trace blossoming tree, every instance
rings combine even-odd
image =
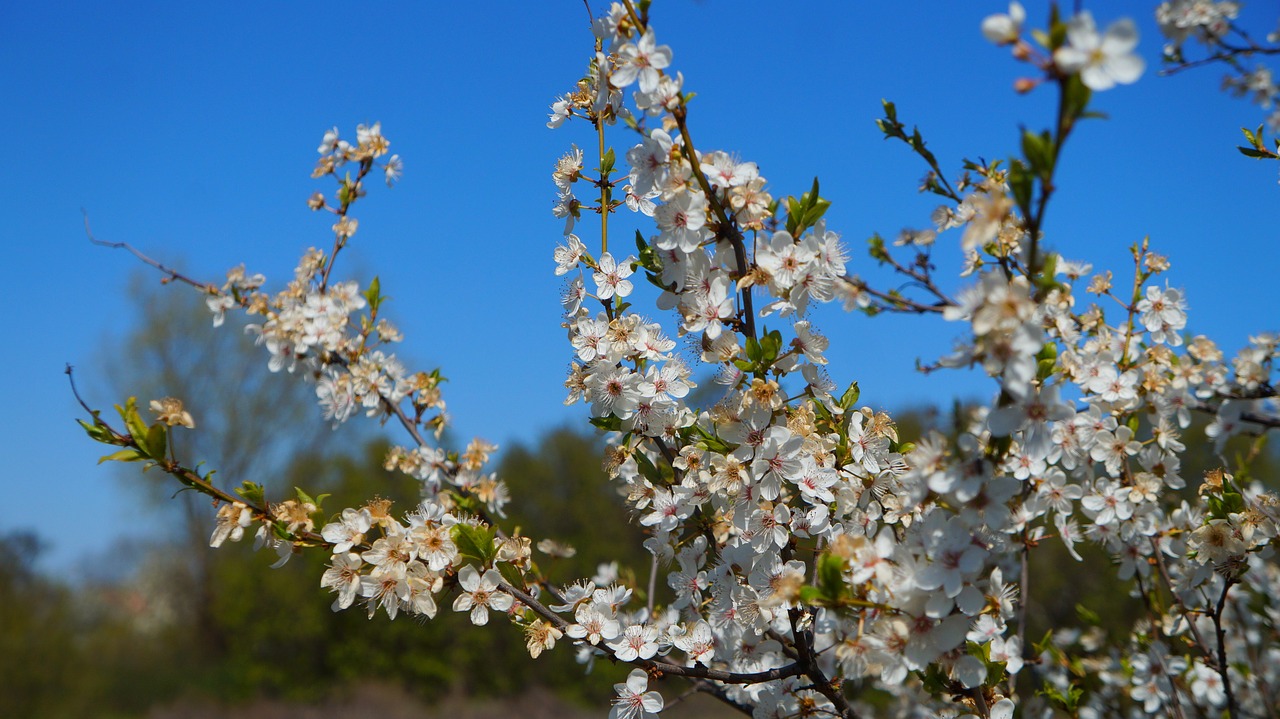
[[[381,314],[382,290],[339,279],[338,259],[359,228],[352,211],[378,173],[391,185],[403,170],[379,124],[358,127],[354,140],[326,131],[313,177],[336,181],[336,192],[313,194],[310,208],[334,215],[332,246],[305,252],[292,280],[273,292],[241,266],[219,284],[200,282],[139,254],[161,272],[204,293],[217,326],[228,312],[246,312],[271,368],[311,381],[324,416],[338,425],[358,413],[399,424],[406,438],[385,463],[422,481],[422,502],[402,516],[381,499],[350,508],[322,507],[323,496],[270,497],[252,481],[230,491],[174,452],[169,433],[198,419],[173,397],[151,401],[152,424],[132,399],[118,408],[122,425],[85,406],[89,436],[119,449],[103,459],[144,463],[218,502],[211,546],[253,535],[284,562],[296,551],[324,551],[333,557],[319,584],[334,594],[333,609],[429,617],[448,609],[524,632],[531,657],[568,646],[586,664],[606,660],[635,666],[618,690],[611,717],[652,717],[664,708],[663,690],[680,681],[756,718],[804,716],[1274,716],[1280,691],[1280,569],[1273,556],[1280,502],[1241,458],[1202,478],[1182,476],[1183,434],[1196,411],[1213,418],[1206,432],[1219,450],[1229,438],[1280,427],[1272,379],[1280,336],[1264,332],[1230,358],[1206,336],[1187,337],[1182,293],[1157,281],[1171,263],[1144,242],[1132,248],[1132,276],[1122,281],[1052,252],[1043,229],[1060,155],[1098,92],[1137,81],[1144,71],[1134,23],[1122,19],[1100,30],[1089,11],[1064,18],[1053,6],[1046,28],[1029,31],[1019,3],[983,22],[980,32],[1030,69],[1019,90],[1057,93],[1056,121],[1045,131],[1023,130],[1020,156],[946,170],[887,101],[878,127],[929,165],[923,190],[939,198],[931,230],[904,234],[893,246],[873,238],[869,258],[909,281],[910,291],[885,290],[861,278],[838,234],[827,227],[819,184],[797,197],[774,197],[756,165],[721,150],[697,150],[688,93],[643,1],[623,0],[593,23],[595,47],[584,76],[552,105],[548,127],[579,128],[595,148],[590,161],[575,147],[555,164],[556,213],[565,223],[553,273],[568,278],[563,325],[574,360],[564,385],[610,442],[603,462],[623,498],[619,513],[646,528],[653,562],[647,586],[621,581],[617,566],[603,566],[595,577],[558,577],[554,559],[571,550],[549,538],[520,536],[504,521],[510,493],[486,465],[496,448],[479,438],[457,453],[436,442],[447,421],[439,371],[410,371],[389,349],[401,336]],[[859,405],[858,384],[838,383],[824,371],[829,341],[809,323],[810,307],[831,302],[872,314],[921,313],[963,329],[964,342],[929,369],[980,367],[996,384],[991,403],[966,414],[952,436],[901,437],[891,416]],[[1028,637],[1025,599],[1034,582],[1027,559],[1045,542],[1094,543],[1115,559],[1115,570],[1146,610],[1124,637],[1068,630]],[[1236,3],[1180,0],[1158,7],[1172,69],[1269,53],[1263,45],[1233,39]],[[693,369],[676,351],[672,335],[693,337],[720,388],[713,407],[690,406]],[[935,276],[931,256],[940,234],[956,235],[966,263],[958,291]],[[652,224],[623,242],[610,218],[626,211]],[[1255,70],[1230,85],[1273,98],[1275,87]],[[1247,133],[1251,157],[1275,157],[1259,131]],[[654,285],[655,314],[632,305]],[[1182,46],[1199,39],[1206,56],[1187,61]]]

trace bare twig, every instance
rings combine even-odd
[[[110,242],[98,239],[91,233],[87,212],[82,209],[85,231],[88,238],[93,244],[111,249],[124,249],[146,264],[155,268],[168,276],[170,280],[179,281],[211,294],[220,293],[215,285],[195,280],[168,266],[144,254],[128,243],[122,242]]]

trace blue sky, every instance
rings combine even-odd
[[[550,258],[562,225],[550,215],[552,164],[573,143],[589,147],[594,138],[585,124],[547,131],[546,106],[581,76],[591,45],[585,8],[574,0],[530,3],[364,3],[256,3],[9,3],[0,11],[1,129],[15,151],[3,245],[13,276],[0,290],[5,305],[28,318],[10,328],[0,427],[6,449],[0,468],[0,532],[35,527],[53,546],[44,566],[58,572],[115,538],[153,531],[73,422],[78,413],[61,371],[68,361],[82,369],[83,392],[100,407],[122,400],[90,382],[102,348],[129,331],[134,318],[124,290],[136,263],[126,255],[89,246],[82,231],[80,207],[87,208],[100,238],[126,241],[212,280],[242,261],[276,281],[287,277],[302,249],[329,244],[328,224],[303,205],[311,191],[332,189],[308,177],[322,132],[335,124],[349,136],[357,123],[379,120],[407,169],[395,190],[374,187],[355,213],[362,223],[345,265],[364,276],[376,271],[407,340],[399,351],[414,367],[442,367],[459,436],[530,441],[544,428],[585,420],[583,407],[564,408],[561,382],[570,355],[559,325],[559,283]],[[945,167],[957,168],[962,156],[1007,157],[1016,147],[1019,125],[1040,129],[1051,121],[1048,93],[1018,96],[1010,86],[1024,68],[982,39],[978,23],[1004,3],[848,3],[658,0],[653,25],[697,97],[690,113],[699,150],[725,149],[757,162],[776,196],[798,194],[820,176],[831,228],[842,233],[863,271],[865,238],[926,225],[933,202],[914,193],[924,168],[875,130],[881,98],[893,99],[907,124],[919,124]],[[1124,13],[1138,20],[1149,71],[1138,84],[1101,93],[1095,105],[1112,119],[1082,125],[1064,152],[1058,196],[1047,217],[1048,242],[1067,256],[1127,275],[1129,246],[1146,235],[1174,260],[1169,282],[1188,291],[1191,331],[1207,333],[1231,351],[1243,345],[1249,332],[1277,328],[1276,165],[1247,160],[1235,152],[1240,126],[1257,126],[1263,111],[1220,93],[1218,68],[1158,78],[1159,38],[1150,15],[1155,3],[1093,3],[1102,26]],[[886,409],[986,395],[992,385],[977,376],[913,373],[913,361],[946,353],[956,331],[933,318],[866,318],[823,311],[815,320],[832,339],[832,370],[837,382],[860,380],[864,401]],[[1246,8],[1246,20],[1261,35],[1275,25],[1262,8]],[[942,235],[938,257],[957,256],[958,236]],[[620,130],[613,137],[621,156],[633,139]],[[1032,22],[1043,22],[1043,5],[1030,2]]]

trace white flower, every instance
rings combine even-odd
[[[329,522],[319,533],[326,541],[333,542],[333,554],[341,554],[350,551],[352,547],[365,541],[365,534],[373,524],[375,519],[370,516],[369,509],[342,509],[342,518],[337,522]]]
[[[1022,24],[1025,20],[1025,11],[1022,5],[1016,0],[1010,3],[1008,14],[993,14],[984,19],[981,26],[982,33],[989,41],[997,45],[1009,45],[1017,42],[1020,37]]]
[[[634,285],[627,279],[633,272],[631,265],[633,258],[628,257],[619,264],[610,253],[606,252],[600,258],[598,262],[598,269],[593,273],[593,278],[597,286],[597,297],[602,300],[606,300],[614,296],[621,298],[628,296],[632,291]]]
[[[358,593],[361,586],[361,577],[358,570],[364,565],[361,559],[356,553],[339,553],[334,556],[331,564],[322,577],[321,586],[337,592],[339,596],[335,599],[331,608],[335,611],[348,608],[353,602]]]
[[[610,712],[609,719],[656,719],[658,713],[663,709],[664,699],[658,691],[647,691],[648,675],[643,669],[634,669],[629,675],[626,682],[615,684],[614,688],[618,695]]]
[[[619,661],[629,662],[638,659],[649,659],[657,653],[659,633],[655,626],[634,624],[627,627],[616,641],[608,644]]]
[[[472,565],[466,565],[459,573],[459,582],[463,591],[455,600],[452,608],[456,611],[470,611],[471,622],[477,626],[488,624],[488,610],[506,611],[513,605],[513,597],[496,589],[502,578],[496,570],[490,568],[482,577]]]
[[[642,92],[649,93],[655,90],[661,77],[660,70],[669,66],[672,56],[669,46],[657,46],[653,30],[646,30],[637,44],[626,43],[618,52],[620,63],[610,78],[610,82],[616,87],[623,88],[638,80]]]
[[[210,547],[219,547],[227,540],[238,541],[243,537],[244,529],[252,523],[252,512],[245,504],[238,502],[230,504],[225,504],[218,510],[216,526],[210,541]]]
[[[1085,10],[1070,21],[1067,33],[1068,44],[1055,51],[1054,60],[1060,69],[1068,73],[1080,73],[1082,82],[1091,89],[1097,91],[1106,90],[1117,84],[1129,84],[1135,82],[1145,70],[1145,60],[1132,52],[1138,43],[1137,29],[1132,20],[1125,18],[1114,23],[1100,36],[1091,13]]]

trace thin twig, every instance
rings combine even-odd
[[[98,239],[93,234],[90,228],[87,211],[82,208],[85,231],[88,238],[93,244],[111,249],[124,249],[146,264],[155,268],[168,276],[172,280],[176,280],[211,294],[219,294],[217,287],[211,284],[197,281],[166,265],[144,254],[128,243],[122,242],[110,242]]]
[[[1222,593],[1218,600],[1215,611],[1211,617],[1214,625],[1217,644],[1217,670],[1221,676],[1228,707],[1228,712],[1231,719],[1236,719],[1239,710],[1231,682],[1225,647],[1225,635],[1222,625],[1222,618],[1228,594],[1231,588],[1235,584],[1235,580],[1226,577]]]

